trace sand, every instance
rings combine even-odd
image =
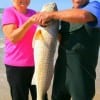
[[[3,48],[0,48],[0,100],[11,100],[9,89],[9,88],[6,78],[5,71],[5,67],[3,63],[3,56],[4,52],[3,54]],[[97,73],[96,84],[96,94],[93,100],[100,100],[100,59],[98,62],[97,71],[96,69]],[[50,98],[51,92],[52,84],[48,92],[49,100],[50,100]],[[31,98],[29,95],[29,100],[31,100]]]

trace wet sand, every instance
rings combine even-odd
[[[4,49],[0,48],[0,100],[11,100],[9,89],[9,88],[6,78],[5,72],[5,68],[3,62],[3,50]],[[93,100],[100,100],[100,59],[99,59],[97,68],[96,72],[97,71],[96,85],[96,94]],[[51,86],[48,92],[49,100],[50,100],[51,90],[52,86]],[[28,100],[31,100],[31,98],[29,95],[30,99]]]

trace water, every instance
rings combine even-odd
[[[1,25],[0,28],[0,48],[4,48],[4,37],[3,33],[1,29]]]
[[[2,13],[0,13],[0,38],[2,35],[1,25]]]
[[[2,14],[0,14],[0,48],[3,48],[4,46],[4,35],[1,28],[1,20]]]
[[[4,35],[1,28],[1,23],[2,13],[0,13],[0,48],[4,48]]]
[[[1,28],[1,24],[0,26],[0,38],[3,38],[4,36]]]

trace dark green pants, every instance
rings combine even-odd
[[[55,69],[54,78],[52,94],[52,100],[71,100],[72,97],[72,100],[92,100],[95,94],[95,70],[97,62],[98,54],[98,49],[95,49],[95,48],[91,50],[91,48],[89,49],[87,48],[80,52],[80,49],[79,51],[73,50],[69,50],[65,49],[62,47],[60,47],[59,50],[59,54],[56,62]]]

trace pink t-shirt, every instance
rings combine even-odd
[[[33,67],[34,65],[34,58],[32,44],[32,39],[34,35],[34,33],[36,29],[37,25],[36,26],[35,24],[31,26],[25,35],[22,40],[15,44],[14,44],[11,42],[6,38],[5,39],[5,50],[4,63],[8,65],[16,66],[21,67],[19,66],[24,67]],[[19,27],[31,16],[36,13],[36,12],[30,9],[27,10],[29,11],[25,14],[23,14],[19,12],[13,7],[8,7],[10,8],[6,8],[4,11],[2,19],[2,25],[12,24],[16,24]]]

